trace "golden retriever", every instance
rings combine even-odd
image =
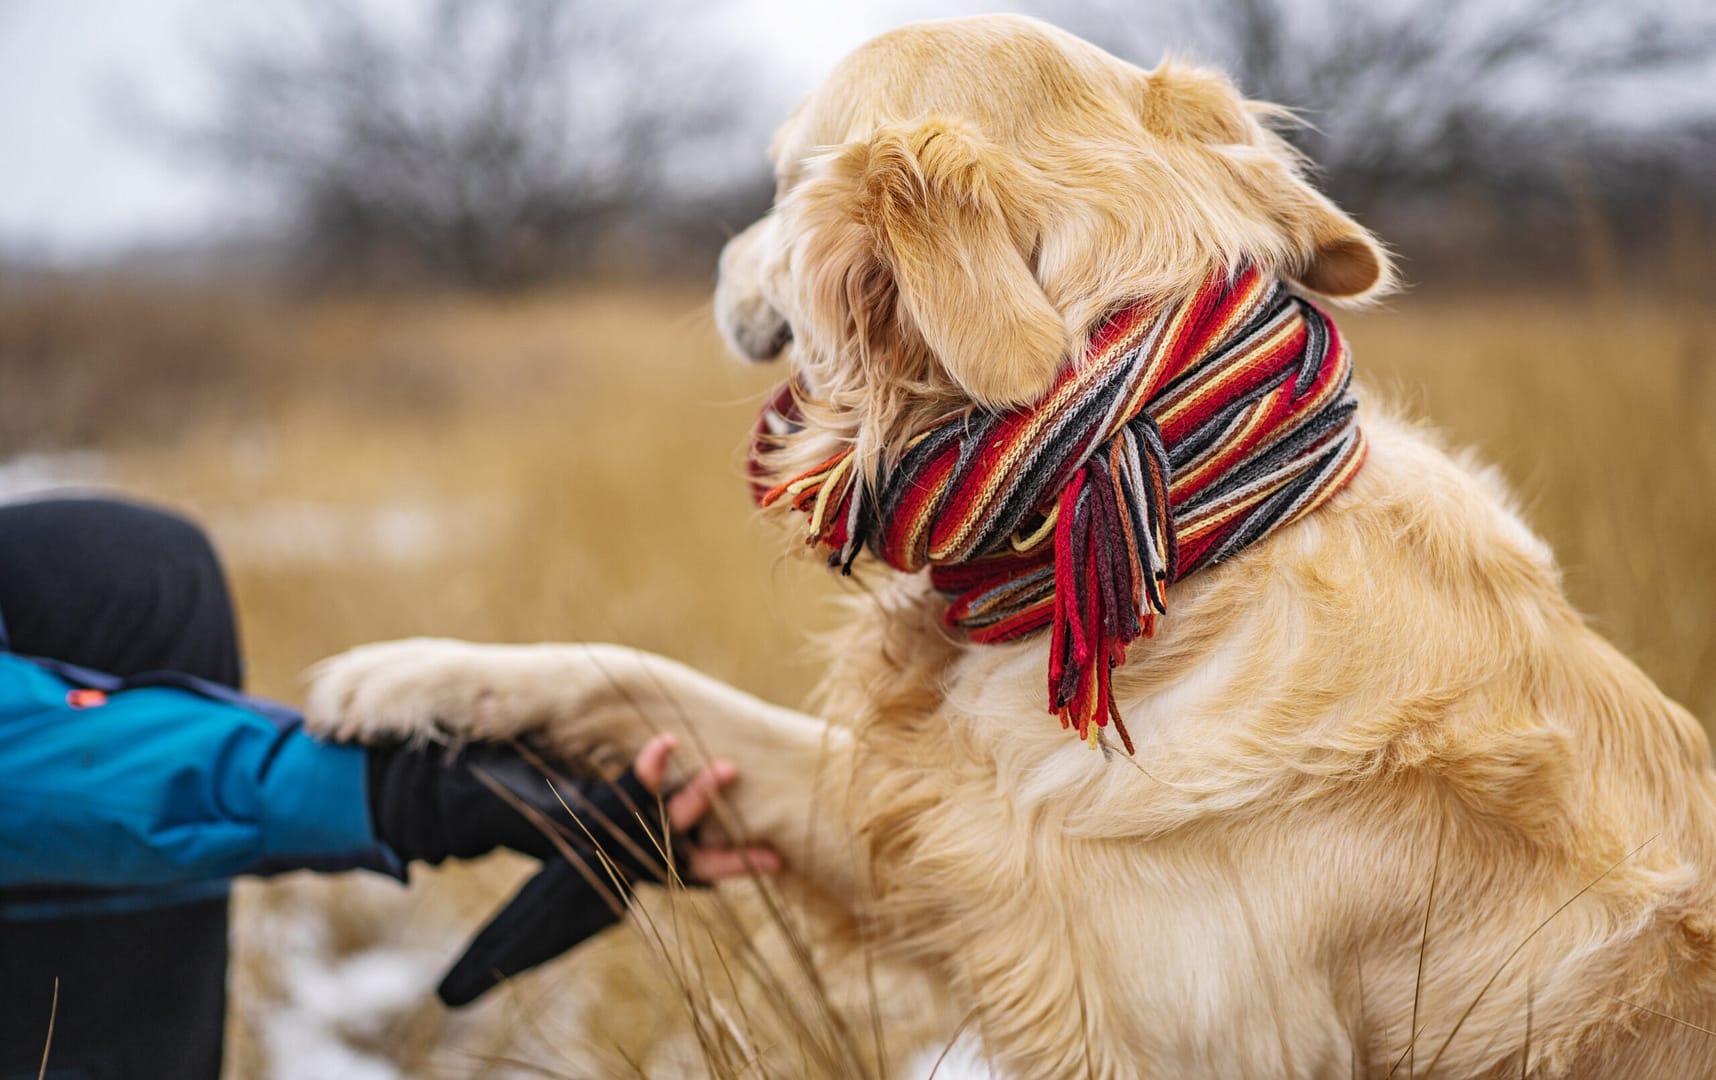
[[[346,739],[422,733],[436,726],[477,738],[537,731],[565,750],[633,753],[653,729],[689,730],[686,743],[741,764],[736,813],[824,896],[864,916],[874,939],[943,985],[997,1067],[1013,1077],[1564,1076],[1692,1077],[1716,1070],[1716,780],[1700,726],[1582,621],[1566,600],[1550,551],[1521,521],[1497,478],[1368,402],[1359,414],[1372,446],[1364,468],[1332,502],[1232,558],[1173,586],[1162,628],[1115,673],[1114,693],[1138,751],[1089,750],[1044,712],[1044,639],[973,646],[944,629],[943,602],[923,578],[867,562],[812,716],[763,702],[668,660],[616,646],[496,646],[416,640],[360,648],[321,667],[308,698],[314,726]],[[1272,124],[1278,110],[1244,100],[1221,75],[1172,62],[1146,72],[1035,20],[989,16],[912,25],[880,37],[845,59],[778,132],[776,206],[723,252],[717,318],[734,350],[760,360],[786,350],[806,396],[804,426],[764,460],[772,477],[791,476],[845,445],[871,470],[948,409],[1030,403],[1117,305],[1186,295],[1212,271],[1247,260],[1329,301],[1364,301],[1391,286],[1390,258],[1371,236],[1310,187]]]

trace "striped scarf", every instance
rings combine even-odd
[[[849,449],[758,495],[764,507],[783,499],[809,517],[809,542],[831,548],[830,564],[847,570],[863,548],[905,573],[929,567],[933,586],[948,599],[947,622],[981,644],[1016,640],[1049,629],[1049,709],[1091,746],[1111,719],[1129,754],[1134,748],[1113,700],[1109,679],[1134,639],[1152,635],[1168,584],[1221,560],[1324,503],[1357,472],[1366,444],[1357,422],[1349,350],[1326,314],[1252,266],[1212,276],[1194,296],[1168,309],[1142,302],[1111,317],[1094,335],[1083,363],[1067,367],[1039,403],[998,414],[963,410],[912,438],[899,462],[866,483]],[[790,382],[764,412],[758,433],[797,423]]]

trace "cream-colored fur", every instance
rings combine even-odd
[[[1315,514],[1171,589],[1158,636],[1135,644],[1114,685],[1138,754],[1085,749],[1046,712],[1044,641],[973,647],[948,634],[927,582],[869,564],[812,716],[767,704],[667,660],[615,646],[500,647],[428,640],[362,647],[321,667],[308,702],[312,724],[341,738],[423,733],[435,725],[478,736],[540,730],[564,749],[632,753],[654,728],[684,730],[689,745],[740,763],[734,823],[779,846],[793,870],[835,903],[865,914],[882,945],[933,974],[1000,1066],[1014,1077],[1426,1076],[1687,1077],[1715,1071],[1716,975],[1716,787],[1702,730],[1570,609],[1549,551],[1519,520],[1497,478],[1367,402],[1371,457],[1348,489]],[[738,351],[761,358],[786,340],[806,384],[808,428],[770,456],[783,476],[850,442],[872,467],[949,404],[1029,401],[1116,303],[1186,292],[1212,268],[1246,256],[1329,298],[1364,299],[1390,284],[1387,254],[1300,178],[1282,144],[1220,76],[1172,64],[1146,73],[1030,19],[997,17],[921,24],[888,34],[847,59],[787,122],[775,144],[780,187],[774,212],[729,245],[718,296],[721,324]]]

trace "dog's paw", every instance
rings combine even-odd
[[[446,639],[419,638],[361,646],[316,664],[308,673],[310,683],[305,706],[306,727],[314,733],[337,741],[366,743],[421,739],[440,741],[508,737],[522,728],[522,717],[507,710],[499,676],[505,667],[494,647]]]

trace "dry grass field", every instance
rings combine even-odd
[[[834,584],[750,519],[737,452],[772,370],[743,368],[722,358],[702,292],[677,286],[567,289],[510,301],[448,297],[291,299],[231,290],[171,290],[112,281],[0,287],[0,456],[0,490],[16,492],[68,479],[183,506],[210,526],[230,562],[255,691],[294,700],[306,665],[357,642],[434,633],[497,641],[606,638],[665,652],[768,697],[797,702],[815,677],[806,637],[829,620]],[[1572,594],[1591,619],[1708,724],[1716,720],[1716,344],[1716,310],[1702,300],[1608,287],[1522,293],[1424,292],[1343,319],[1371,396],[1396,403],[1500,467],[1563,562]],[[503,858],[422,878],[409,894],[386,882],[281,882],[242,891],[230,1071],[233,1076],[607,1075],[645,1060],[677,1008],[675,991],[624,933],[610,935],[466,1016],[444,1014],[428,996],[439,966],[524,866]]]

